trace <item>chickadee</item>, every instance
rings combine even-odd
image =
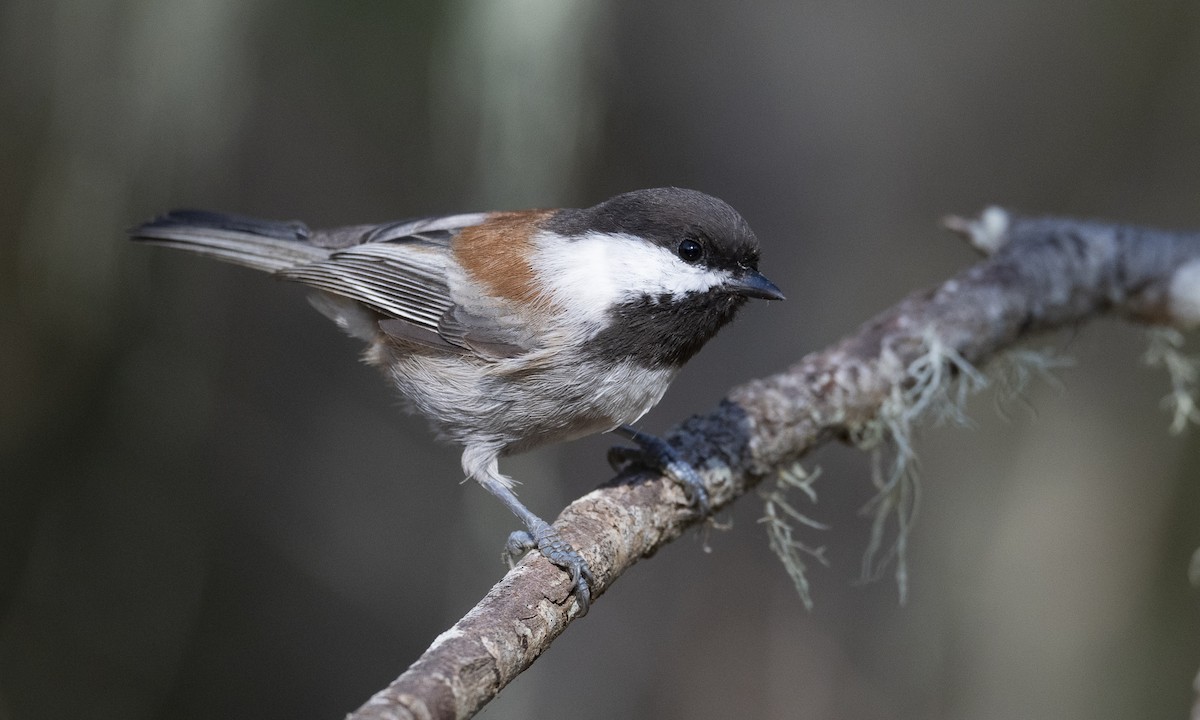
[[[131,230],[133,239],[182,249],[264,271],[317,288],[311,302],[346,332],[368,343],[365,361],[384,370],[413,408],[429,419],[440,437],[463,445],[462,468],[522,520],[528,530],[509,538],[510,554],[537,547],[550,561],[570,572],[582,613],[587,611],[593,579],[585,561],[551,526],[526,508],[512,491],[513,481],[497,470],[500,456],[604,431],[619,430],[671,465],[666,444],[627,428],[657,403],[678,371],[731,318],[747,298],[784,299],[781,291],[758,271],[759,243],[745,220],[725,202],[692,189],[662,188],[625,192],[590,208],[464,214],[315,231],[298,222],[274,222],[195,210],[177,210]]]

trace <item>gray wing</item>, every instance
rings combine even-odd
[[[327,292],[313,303],[318,309],[354,335],[371,340],[375,326],[398,341],[444,352],[471,353],[494,357],[524,353],[527,342],[512,330],[512,325],[466,313],[453,302],[448,282],[452,239],[464,229],[484,222],[489,215],[482,213],[432,217],[378,225],[365,225],[314,231],[297,222],[283,223],[202,211],[182,210],[169,213],[130,231],[134,239],[181,249],[265,271]]]
[[[458,332],[443,333],[443,321],[453,316],[454,303],[451,297],[447,279],[451,240],[464,228],[477,224],[487,217],[482,213],[406,221],[376,226],[358,226],[314,233],[308,242],[333,250],[325,259],[278,270],[276,274],[354,301],[384,317],[379,320],[379,328],[396,339],[437,349],[464,352],[471,349],[459,341]]]
[[[333,252],[324,260],[299,265],[277,271],[277,275],[356,301],[386,317],[398,318],[435,333],[441,317],[452,307],[446,275],[449,250],[445,242],[414,237],[404,237],[391,242],[367,244]]]
[[[451,240],[463,229],[485,221],[487,214],[471,214],[399,222],[387,225],[354,227],[315,233],[310,243],[336,249],[323,261],[299,265],[275,273],[283,277],[292,279],[357,302],[385,317],[378,320],[378,328],[398,342],[438,351],[492,357],[511,357],[528,351],[525,333],[514,333],[511,326],[466,312],[453,301],[448,284]]]

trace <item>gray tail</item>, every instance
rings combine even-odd
[[[197,210],[175,210],[128,231],[132,239],[184,250],[268,272],[274,272],[327,258],[329,250],[309,244],[310,230],[301,222],[278,222]]]

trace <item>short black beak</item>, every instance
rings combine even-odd
[[[754,270],[750,270],[733,277],[726,286],[732,291],[743,296],[771,300],[784,300],[785,297],[780,289],[759,272]]]

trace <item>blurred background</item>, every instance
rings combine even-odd
[[[764,242],[763,270],[788,293],[787,303],[752,305],[690,364],[643,427],[655,433],[714,405],[732,384],[772,372],[834,341],[909,292],[939,282],[976,259],[937,220],[997,203],[1024,212],[1094,216],[1173,227],[1200,226],[1200,3],[1156,1],[962,3],[501,0],[366,2],[247,0],[6,0],[0,13],[0,718],[340,718],[396,676],[501,576],[500,547],[516,523],[498,502],[461,478],[456,449],[435,444],[421,421],[405,416],[383,380],[356,360],[360,347],[306,305],[303,290],[250,271],[125,241],[124,229],[169,208],[186,205],[331,226],[456,211],[588,205],[626,189],[674,184],[718,194],[740,210]],[[831,446],[805,462],[822,468],[817,505],[797,504],[832,529],[801,536],[828,549],[831,567],[811,569],[815,609],[806,612],[757,523],[763,504],[751,496],[720,518],[733,529],[695,533],[632,570],[484,712],[490,718],[1186,718],[1200,661],[1200,592],[1187,581],[1188,562],[1200,542],[1200,434],[1168,435],[1167,376],[1143,367],[1144,331],[1109,319],[1033,343],[1076,360],[999,413],[990,391],[971,401],[972,428],[926,427],[918,440],[925,497],[909,548],[909,600],[901,607],[894,582],[856,583],[868,536],[869,462],[861,453]],[[506,460],[529,506],[546,517],[608,477],[603,436]]]

